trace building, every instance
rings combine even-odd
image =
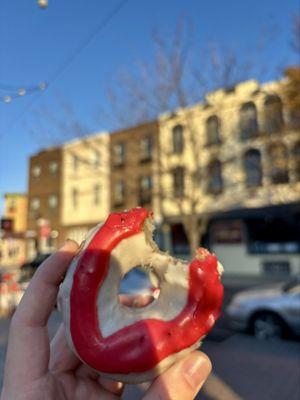
[[[25,194],[15,193],[6,193],[4,199],[4,212],[3,217],[1,220],[0,254],[0,269],[17,269],[26,259],[26,242],[25,237],[27,225],[27,197]]]
[[[176,255],[186,257],[201,243],[215,251],[225,265],[227,273],[251,275],[263,274],[288,275],[300,272],[300,118],[287,105],[282,82],[272,82],[261,85],[253,79],[226,90],[222,89],[208,94],[204,102],[175,112],[161,115],[158,120],[108,134],[104,132],[72,141],[59,147],[45,150],[30,158],[28,231],[29,253],[52,251],[68,237],[81,242],[91,227],[104,220],[110,211],[119,211],[139,206],[154,210],[157,238],[160,247]]]
[[[188,253],[189,249],[186,233],[207,225],[206,234],[202,238],[219,256],[227,268],[227,272],[246,274],[253,274],[274,272],[283,273],[300,273],[300,236],[299,215],[300,189],[300,125],[289,112],[282,94],[282,82],[277,82],[260,85],[255,81],[246,81],[229,90],[219,90],[208,95],[205,102],[175,113],[162,115],[159,122],[161,194],[161,210],[165,232],[169,232],[169,245],[172,252],[179,254]],[[194,247],[198,246],[201,236],[194,235]],[[257,232],[259,239],[253,238],[253,232]]]
[[[142,206],[154,210],[158,210],[158,206],[153,188],[158,186],[157,177],[155,170],[157,163],[158,125],[156,121],[136,126],[131,128],[114,132],[110,136],[110,155],[111,153],[110,168],[111,172],[110,177],[111,196],[110,197],[110,206],[111,210],[118,211],[138,206]]]
[[[88,231],[98,223],[103,221],[109,213],[110,199],[110,165],[109,142],[109,134],[102,132],[90,136],[75,140],[65,144],[62,148],[63,154],[62,190],[61,217],[61,224],[63,228],[64,237],[76,240],[79,244],[84,239]]]
[[[57,147],[46,149],[31,157],[29,162],[28,195],[27,245],[28,253],[27,255],[29,259],[33,258],[37,253],[47,253],[56,249],[64,240],[62,232],[61,221],[62,189],[62,173],[63,169],[62,162],[62,148]]]

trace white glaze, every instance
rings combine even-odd
[[[174,258],[160,251],[152,240],[153,227],[148,218],[142,232],[121,241],[113,250],[110,257],[109,271],[100,291],[97,302],[99,323],[103,337],[106,337],[117,331],[142,319],[155,318],[167,321],[172,319],[181,312],[187,302],[188,288],[188,263]],[[131,269],[140,265],[152,269],[159,279],[160,293],[159,298],[144,308],[131,308],[121,305],[118,301],[119,284],[124,275]],[[101,226],[100,223],[89,232],[84,244],[70,265],[65,279],[60,288],[58,298],[58,306],[62,313],[66,332],[67,342],[75,354],[79,357],[73,344],[70,329],[70,297],[73,281],[73,276],[79,259]],[[167,357],[159,363],[152,369],[142,373],[118,374],[108,374],[97,371],[102,375],[115,380],[130,383],[136,383],[148,381],[160,374],[175,362],[200,346],[202,338],[188,348]],[[220,275],[223,271],[222,265],[218,262],[218,271]],[[154,273],[152,279],[156,279]]]

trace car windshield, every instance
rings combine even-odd
[[[288,293],[300,293],[300,276],[298,276],[292,280],[287,282],[283,287],[283,292]]]

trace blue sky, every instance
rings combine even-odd
[[[299,10],[298,0],[266,0],[211,0],[206,2],[199,0],[157,0],[147,1],[130,0],[113,19],[80,54],[47,90],[40,95],[25,96],[8,104],[0,102],[0,197],[6,192],[26,191],[27,181],[27,158],[43,146],[42,136],[37,140],[25,126],[35,124],[34,109],[44,105],[59,114],[59,104],[56,96],[57,92],[73,105],[80,120],[88,122],[98,106],[106,105],[105,85],[121,67],[129,69],[135,59],[149,59],[152,49],[150,35],[151,30],[155,25],[167,32],[173,29],[180,15],[184,14],[191,18],[195,31],[194,40],[201,45],[213,40],[223,46],[235,46],[242,58],[261,35],[261,28],[276,27],[276,38],[263,57],[279,65],[295,62],[295,56],[289,47],[291,19]],[[42,82],[46,82],[79,44],[119,2],[118,0],[105,1],[93,0],[49,0],[48,10],[39,10],[36,0],[1,0],[0,5],[0,83],[12,85],[34,85]],[[277,78],[278,71],[273,70],[264,75],[263,80]],[[104,120],[102,125],[91,124],[94,130],[109,128]],[[1,90],[0,95],[6,94]]]

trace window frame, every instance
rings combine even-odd
[[[253,101],[249,101],[242,104],[239,111],[239,132],[240,140],[243,141],[249,140],[255,138],[259,136],[259,128],[257,108]]]
[[[184,197],[185,191],[185,168],[182,166],[176,166],[172,171],[172,180],[173,180],[172,184],[173,190],[173,194],[175,198],[180,198]]]
[[[151,161],[153,156],[153,136],[150,134],[143,136],[140,140],[140,161],[141,163]],[[144,147],[143,148],[143,143],[147,142],[146,146]]]
[[[243,164],[245,176],[245,186],[249,188],[254,188],[262,186],[263,179],[262,160],[261,153],[258,149],[252,148],[251,148],[246,151],[245,152],[243,156]],[[250,181],[253,180],[254,182],[253,175],[251,176],[251,172],[253,171],[253,167],[251,165],[254,161],[249,159],[252,157],[253,159],[254,154],[259,157],[255,160],[255,165],[254,167],[257,167],[256,173],[258,171],[257,175],[258,179],[256,184]],[[256,162],[258,160],[257,164]]]
[[[175,154],[182,154],[184,151],[184,128],[182,124],[176,124],[172,129],[172,153]]]
[[[113,152],[112,156],[113,162],[113,166],[117,168],[120,167],[124,166],[125,162],[126,154],[126,145],[124,141],[120,141],[120,142],[113,144]],[[119,152],[116,151],[118,148],[122,150]]]
[[[206,119],[205,124],[206,144],[206,146],[211,146],[221,144],[220,125],[220,119],[216,114],[212,114]],[[213,130],[213,135],[211,134],[212,130],[210,126],[209,126],[212,122],[216,122],[216,124]]]

